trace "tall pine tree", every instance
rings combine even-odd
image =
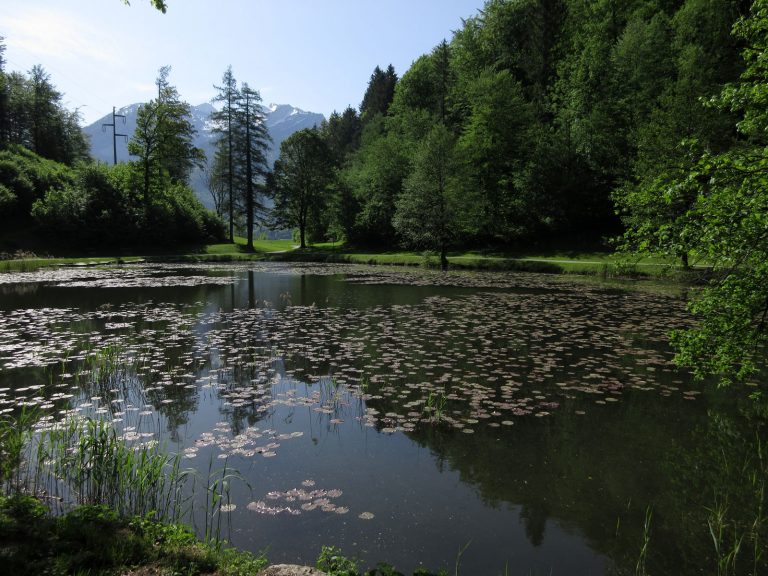
[[[237,103],[240,97],[236,81],[230,65],[223,75],[221,86],[213,86],[219,93],[213,98],[213,102],[221,104],[221,109],[213,113],[211,118],[214,123],[214,133],[219,136],[216,145],[216,153],[220,158],[212,174],[215,178],[224,179],[228,195],[227,199],[228,209],[229,235],[230,242],[234,242],[234,190],[233,145],[235,126],[235,120],[234,115]],[[221,186],[221,182],[216,185]]]
[[[393,66],[390,64],[385,72],[377,65],[371,76],[367,89],[360,107],[360,113],[363,123],[366,123],[373,119],[377,114],[386,115],[390,105],[393,101],[396,84],[398,79]]]
[[[257,192],[260,188],[268,171],[267,159],[266,154],[271,140],[264,122],[265,118],[261,104],[261,98],[258,91],[250,88],[247,83],[243,83],[240,90],[235,117],[237,122],[236,129],[236,148],[238,155],[237,167],[242,185],[241,190],[246,220],[247,251],[253,251],[253,236],[256,212],[264,208],[257,202]]]

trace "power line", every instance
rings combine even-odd
[[[116,140],[118,136],[123,137],[127,143],[129,137],[125,134],[120,134],[116,132],[116,118],[122,118],[124,126],[126,122],[126,116],[122,114],[115,114],[116,109],[113,105],[112,116],[112,123],[102,123],[102,131],[106,132],[106,127],[111,126],[113,130],[113,155],[114,165],[118,164],[117,163],[117,157]]]

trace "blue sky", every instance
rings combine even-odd
[[[477,14],[484,0],[168,0],[168,11],[165,15],[153,9],[147,0],[132,0],[128,7],[119,0],[4,0],[0,6],[0,35],[5,36],[7,70],[27,71],[35,64],[42,64],[60,91],[68,108],[79,108],[85,124],[95,121],[115,107],[152,99],[157,71],[163,65],[172,65],[171,80],[186,101],[196,105],[211,99],[226,67],[231,64],[236,78],[260,90],[264,103],[290,104],[327,115],[348,105],[358,106],[374,66],[392,64],[401,76],[418,56],[425,53],[461,26],[461,19]]]

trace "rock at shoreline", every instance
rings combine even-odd
[[[305,566],[281,564],[267,567],[256,576],[326,576],[326,573],[311,567]]]

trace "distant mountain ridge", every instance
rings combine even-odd
[[[300,130],[320,125],[324,118],[322,114],[305,111],[288,104],[272,104],[264,107],[266,125],[273,141],[267,157],[270,165],[278,158],[280,145],[288,136]],[[213,126],[209,116],[216,110],[209,102],[190,107],[192,123],[197,132],[194,144],[205,152],[210,165],[212,161],[215,149],[215,136],[212,131]],[[95,159],[111,164],[113,160],[112,128],[102,126],[113,121],[110,113],[82,129],[90,138],[91,154]],[[135,103],[116,110],[116,114],[125,116],[125,120],[119,117],[115,119],[117,134],[126,134],[129,139],[135,131],[137,114],[141,103]],[[203,174],[196,170],[191,177],[191,184],[200,199],[206,206],[211,207],[212,203]],[[129,160],[125,138],[117,138],[117,156],[118,162]]]

